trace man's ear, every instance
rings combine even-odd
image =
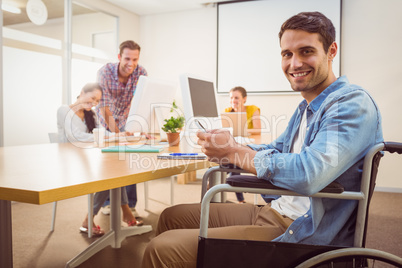
[[[330,46],[328,50],[328,59],[332,61],[335,57],[337,54],[338,46],[337,48],[337,43],[335,42],[333,42]]]

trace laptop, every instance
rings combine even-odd
[[[234,137],[239,136],[246,137],[250,135],[247,131],[247,116],[246,112],[228,112],[224,113],[221,113],[221,117],[222,127],[225,128],[233,128],[233,135]]]

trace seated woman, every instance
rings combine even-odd
[[[59,138],[59,142],[93,142],[94,138],[92,132],[94,128],[98,127],[98,122],[96,114],[91,109],[96,106],[101,98],[102,92],[100,85],[97,83],[88,83],[83,88],[75,103],[70,105],[62,105],[57,112],[57,119]],[[142,225],[143,221],[137,221],[129,208],[126,190],[122,186],[121,191],[122,200],[121,201],[121,206],[123,214],[123,221],[127,223],[130,226]],[[102,205],[109,196],[109,191],[104,191],[96,193],[95,192],[93,213],[94,217],[98,213]],[[96,236],[104,235],[104,231],[93,223],[93,234]],[[82,224],[80,231],[88,233],[88,214]],[[123,133],[119,135],[125,135]]]
[[[247,91],[242,87],[238,86],[231,89],[230,92],[230,107],[226,108],[224,112],[246,112],[247,116],[247,131],[252,134],[261,134],[260,108],[254,105],[245,105],[247,98]],[[244,199],[244,195],[240,192],[235,192],[236,196],[239,203],[246,203]],[[229,175],[237,175],[234,172]]]
[[[254,105],[245,105],[247,98],[247,91],[242,87],[238,86],[231,89],[230,92],[230,107],[226,108],[224,112],[246,112],[247,116],[247,131],[252,134],[260,134],[261,130],[260,110],[261,109]]]

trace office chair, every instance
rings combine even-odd
[[[93,224],[93,195],[95,194],[91,193],[93,194],[88,194],[88,226],[92,226]],[[57,201],[53,202],[53,208],[51,226],[51,232],[53,232],[55,228],[55,224],[57,208]],[[48,133],[50,143],[58,143],[58,133]],[[92,228],[88,228],[88,237],[91,238],[93,233]]]
[[[345,255],[358,256],[358,261],[365,263],[369,259],[393,259],[399,265],[395,267],[402,267],[402,258],[383,253],[376,257],[374,253],[364,249],[362,253],[358,253],[356,248],[350,248],[335,246],[308,245],[267,241],[256,241],[207,238],[208,226],[209,204],[215,194],[225,192],[244,192],[275,195],[300,195],[291,191],[277,187],[266,181],[253,176],[236,175],[228,178],[225,184],[216,185],[205,193],[207,183],[214,172],[245,172],[233,167],[214,167],[205,173],[203,180],[200,228],[197,262],[197,267],[254,267],[295,267],[299,264],[321,254],[322,259],[314,261],[319,263],[324,259],[339,259],[339,253],[341,257],[350,258]],[[354,240],[354,247],[360,248],[365,246],[365,241],[368,217],[369,201],[373,193],[380,160],[383,155],[383,151],[402,153],[402,143],[387,142],[374,145],[365,156],[360,191],[356,192],[344,191],[342,185],[333,182],[320,192],[310,196],[320,198],[334,198],[358,200],[358,204]],[[342,258],[342,263],[350,260]],[[313,264],[307,262],[307,267]],[[342,250],[337,252],[334,250]]]

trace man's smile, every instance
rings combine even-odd
[[[311,71],[304,71],[306,72],[291,73],[290,74],[291,76],[296,78],[301,77],[307,76]]]

